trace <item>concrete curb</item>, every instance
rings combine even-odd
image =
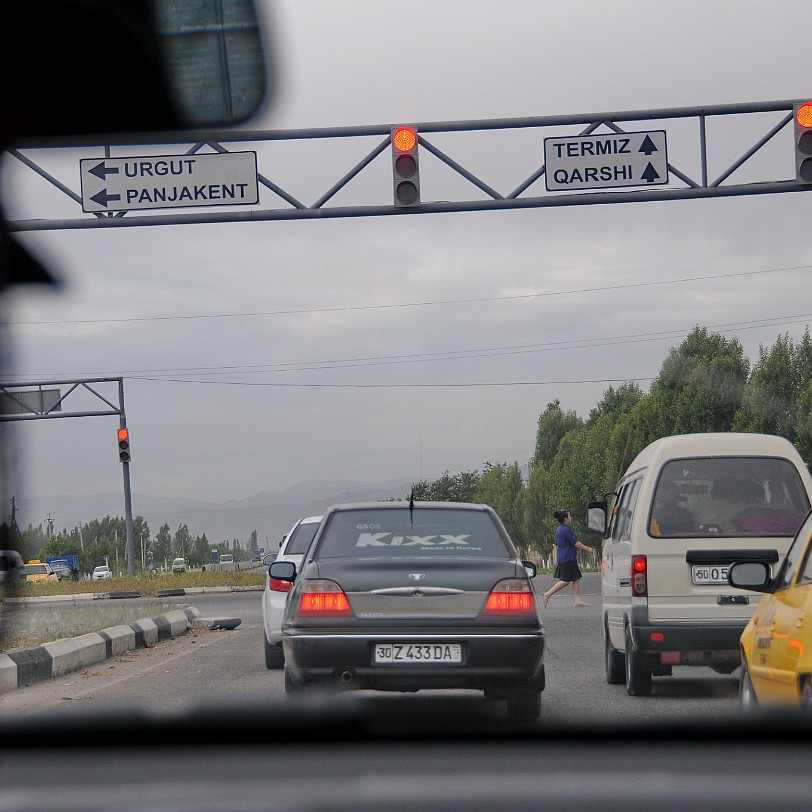
[[[193,606],[160,615],[73,638],[59,640],[29,649],[0,653],[0,693],[36,682],[47,680],[102,661],[118,654],[166,639],[173,638],[189,631],[201,613]]]
[[[65,595],[14,597],[3,597],[1,601],[11,604],[58,602],[73,602],[83,600],[103,600],[127,597],[148,597],[152,595],[156,597],[186,596],[197,594],[202,594],[263,591],[265,587],[263,584],[247,586],[222,586],[181,588],[161,590],[157,590],[153,593],[133,591],[125,593],[121,591],[112,593],[105,592],[91,593],[77,593]]]

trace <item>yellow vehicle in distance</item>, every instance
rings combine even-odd
[[[808,710],[812,709],[812,511],[809,511],[773,579],[768,565],[761,562],[733,562],[727,575],[732,586],[765,593],[741,636],[741,667],[739,693],[742,710],[753,710],[763,705],[798,707]]]
[[[41,583],[58,580],[58,577],[49,564],[37,559],[31,559],[23,568],[24,579],[26,582]]]

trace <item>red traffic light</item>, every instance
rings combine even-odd
[[[119,452],[119,460],[123,463],[127,463],[131,460],[129,440],[129,433],[126,427],[119,428],[117,433]]]
[[[408,127],[398,127],[392,134],[392,143],[394,148],[400,152],[410,152],[417,146],[417,135],[415,131]]]

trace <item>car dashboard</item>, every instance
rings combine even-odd
[[[58,717],[21,725],[4,724],[0,737],[3,780],[0,812],[100,812],[115,809],[130,812],[251,812],[255,810],[440,810],[444,812],[507,809],[626,810],[630,808],[683,811],[687,808],[751,810],[798,810],[808,795],[808,767],[812,753],[809,721],[797,715],[734,716],[708,729],[705,720],[689,719],[682,725],[570,726],[559,728],[506,726],[485,732],[467,729],[463,719],[365,716],[361,705],[346,704],[337,712],[327,703],[299,703],[288,701],[263,707],[209,709],[187,716],[155,719],[128,712],[76,721]],[[33,775],[52,775],[58,764],[58,782],[31,781]]]

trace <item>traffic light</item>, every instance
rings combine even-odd
[[[812,101],[795,103],[794,108],[795,152],[796,180],[803,183],[812,183]]]
[[[123,463],[128,463],[131,458],[130,454],[129,433],[127,428],[123,427],[118,429],[119,460]]]
[[[416,128],[409,126],[398,126],[391,129],[394,205],[400,207],[420,206],[420,194],[418,148],[418,137]]]

